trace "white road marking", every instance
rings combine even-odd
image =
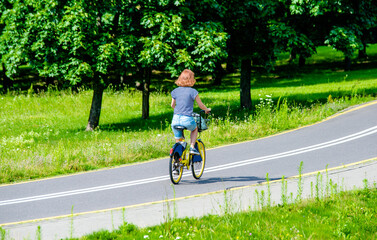
[[[377,126],[370,128],[363,131],[340,138],[330,141],[314,145],[307,147],[297,149],[281,153],[250,159],[245,160],[231,163],[212,167],[210,168],[206,168],[204,172],[210,172],[228,169],[242,166],[276,159],[296,155],[313,151],[337,145],[351,141],[373,134],[377,133]]]
[[[15,204],[37,201],[55,198],[70,196],[87,193],[89,193],[107,190],[121,188],[138,185],[147,183],[156,182],[160,181],[165,180],[169,177],[167,176],[159,176],[159,177],[137,180],[125,182],[114,184],[106,185],[95,187],[80,189],[49,194],[35,196],[22,198],[0,201],[0,206]]]
[[[227,169],[239,167],[256,163],[268,161],[291,156],[305,153],[337,145],[355,140],[364,137],[377,133],[377,126],[375,126],[370,128],[363,131],[330,141],[310,146],[276,154],[260,157],[230,163],[212,167],[204,169],[206,173],[211,172],[219,171]],[[161,176],[119,183],[88,188],[74,190],[42,195],[33,196],[29,197],[14,199],[0,201],[0,206],[4,206],[8,205],[25,203],[27,202],[38,201],[56,198],[71,196],[81,194],[89,193],[133,186],[155,182],[164,181],[169,179],[169,175],[164,175],[166,176]],[[186,173],[183,175],[188,175],[191,173]]]

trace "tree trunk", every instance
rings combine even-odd
[[[45,77],[44,79],[46,83],[47,88],[49,85],[54,85],[54,78],[50,77]]]
[[[363,47],[361,50],[359,50],[358,58],[361,59],[367,59],[368,57],[366,52],[366,48],[364,44]]]
[[[150,67],[143,69],[143,79],[142,98],[142,118],[144,119],[148,119],[149,117],[149,101],[150,89],[151,75],[152,71]]]
[[[8,91],[12,86],[12,82],[10,78],[6,75],[6,69],[4,63],[2,63],[2,76],[1,76],[3,80],[3,91],[4,93],[8,92]]]
[[[293,49],[292,48],[288,62],[290,62],[290,63],[294,61],[296,58],[296,51]]]
[[[243,59],[241,63],[241,72],[240,91],[240,95],[241,107],[244,108],[250,109],[252,105],[251,99],[251,95],[250,91],[251,87],[251,59]]]
[[[304,67],[305,66],[306,58],[300,55],[299,58],[299,67]]]
[[[230,55],[232,54],[230,52],[227,59],[226,70],[226,72],[230,73],[234,73],[236,70],[236,61],[234,57]]]
[[[362,49],[359,50],[358,58],[361,59],[367,59],[368,57],[366,51],[366,49],[367,43],[365,39],[364,34],[361,37],[362,45]]]
[[[345,70],[346,71],[350,71],[351,69],[351,58],[347,56],[346,56],[344,61],[345,67],[344,66]]]
[[[214,81],[213,85],[218,86],[220,86],[222,82],[222,79],[225,73],[223,72],[225,72],[221,65],[221,63],[216,63],[215,71],[213,75]]]
[[[93,95],[89,118],[88,123],[86,129],[86,131],[93,131],[99,124],[102,103],[103,93],[105,88],[104,87],[99,81],[95,81],[93,84]]]

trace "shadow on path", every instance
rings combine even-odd
[[[266,180],[265,178],[261,178],[253,176],[237,176],[233,177],[228,177],[220,178],[222,177],[206,178],[202,178],[199,180],[182,180],[182,183],[193,184],[200,184],[198,185],[215,183],[224,182],[247,182],[246,186],[247,185],[265,182]],[[227,188],[227,189],[244,186],[246,185],[240,185],[238,186],[232,186]],[[282,178],[273,178],[269,181],[279,180]]]

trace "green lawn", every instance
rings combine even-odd
[[[163,157],[167,157],[174,140],[170,127],[172,112],[169,93],[174,87],[174,80],[164,77],[156,72],[152,86],[154,90],[150,99],[150,120],[141,120],[141,93],[133,88],[122,91],[114,91],[110,88],[105,91],[99,129],[92,132],[85,132],[92,95],[92,91],[82,91],[74,94],[68,91],[58,92],[52,89],[36,94],[31,91],[23,93],[10,92],[0,96],[0,183],[5,183],[98,169]],[[213,87],[209,78],[205,76],[198,77],[197,88],[204,103],[213,109],[214,115],[210,129],[202,134],[201,138],[205,141],[207,148],[258,138],[317,122],[349,106],[374,100],[377,92],[377,44],[368,48],[369,60],[361,64],[355,60],[354,70],[347,72],[341,70],[341,56],[328,47],[320,47],[316,55],[309,59],[306,67],[300,69],[284,60],[280,61],[275,71],[270,73],[253,73],[251,94],[254,107],[251,111],[239,109],[239,73],[226,75],[221,86]]]
[[[377,213],[377,191],[376,186],[372,190],[366,189],[349,192],[339,192],[319,201],[313,199],[288,205],[281,205],[273,207],[265,207],[258,211],[250,211],[234,213],[226,213],[222,216],[210,215],[199,218],[193,218],[175,219],[154,227],[140,228],[126,223],[117,230],[112,232],[106,231],[100,231],[80,238],[83,240],[89,240],[100,239],[104,240],[117,239],[228,239],[288,239],[377,239],[377,225],[376,221]]]

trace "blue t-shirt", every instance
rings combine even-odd
[[[193,111],[193,107],[195,99],[198,94],[198,91],[190,87],[179,87],[175,89],[171,92],[171,94],[172,98],[176,100],[176,105],[174,109],[174,114],[178,114],[187,116],[191,116]]]

